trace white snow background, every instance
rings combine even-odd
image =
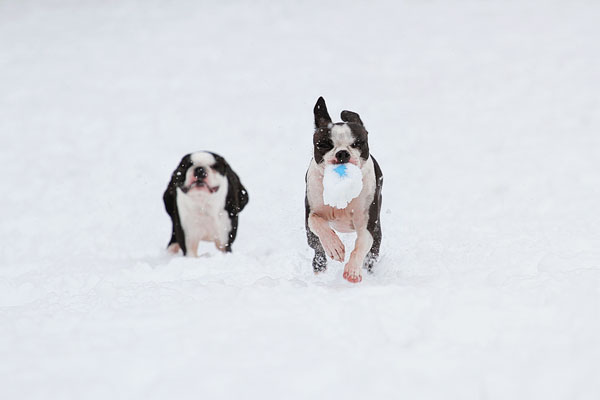
[[[600,3],[595,1],[451,1],[277,2],[0,0],[0,399],[137,399],[288,398],[599,399],[600,390]],[[355,286],[342,279],[343,264],[331,262],[327,273],[314,276],[304,230],[304,176],[312,151],[313,105],[322,94],[335,121],[343,108],[359,112],[370,133],[370,148],[384,170],[382,257],[374,273]],[[221,255],[210,244],[202,245],[203,258],[189,259],[165,254],[171,224],[161,201],[170,174],[184,154],[204,148],[226,156],[248,189],[251,201],[241,215],[239,235],[231,255]]]

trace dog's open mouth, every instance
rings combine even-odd
[[[212,194],[219,190],[219,186],[212,187],[206,183],[198,180],[199,181],[195,181],[189,185],[182,188],[183,192],[187,193],[191,190],[195,189],[200,190],[205,190]]]
[[[329,162],[329,163],[335,165],[352,164],[359,166],[358,161],[352,160],[350,160],[344,163],[339,161],[335,159],[334,159]]]

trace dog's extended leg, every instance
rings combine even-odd
[[[350,258],[344,269],[343,277],[350,282],[357,283],[362,281],[361,269],[365,260],[365,258],[370,251],[373,244],[373,238],[370,232],[365,228],[364,228],[357,231],[357,238],[355,243],[355,247],[351,254]]]
[[[338,236],[329,225],[327,221],[321,217],[315,214],[311,214],[308,219],[308,227],[318,238],[327,256],[337,261],[343,262],[345,258],[345,248],[342,242]]]

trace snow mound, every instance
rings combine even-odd
[[[324,185],[323,198],[324,204],[332,206],[339,209],[343,209],[355,198],[359,195],[362,189],[362,173],[360,169],[353,164],[348,163],[346,164],[331,164],[326,167],[324,172],[323,187]]]

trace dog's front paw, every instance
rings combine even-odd
[[[347,280],[352,283],[358,283],[362,281],[361,268],[350,261],[349,263],[345,265],[343,276],[343,278]]]
[[[320,238],[323,247],[328,257],[336,261],[343,262],[345,258],[345,248],[342,242],[336,233],[331,229],[327,234]]]

